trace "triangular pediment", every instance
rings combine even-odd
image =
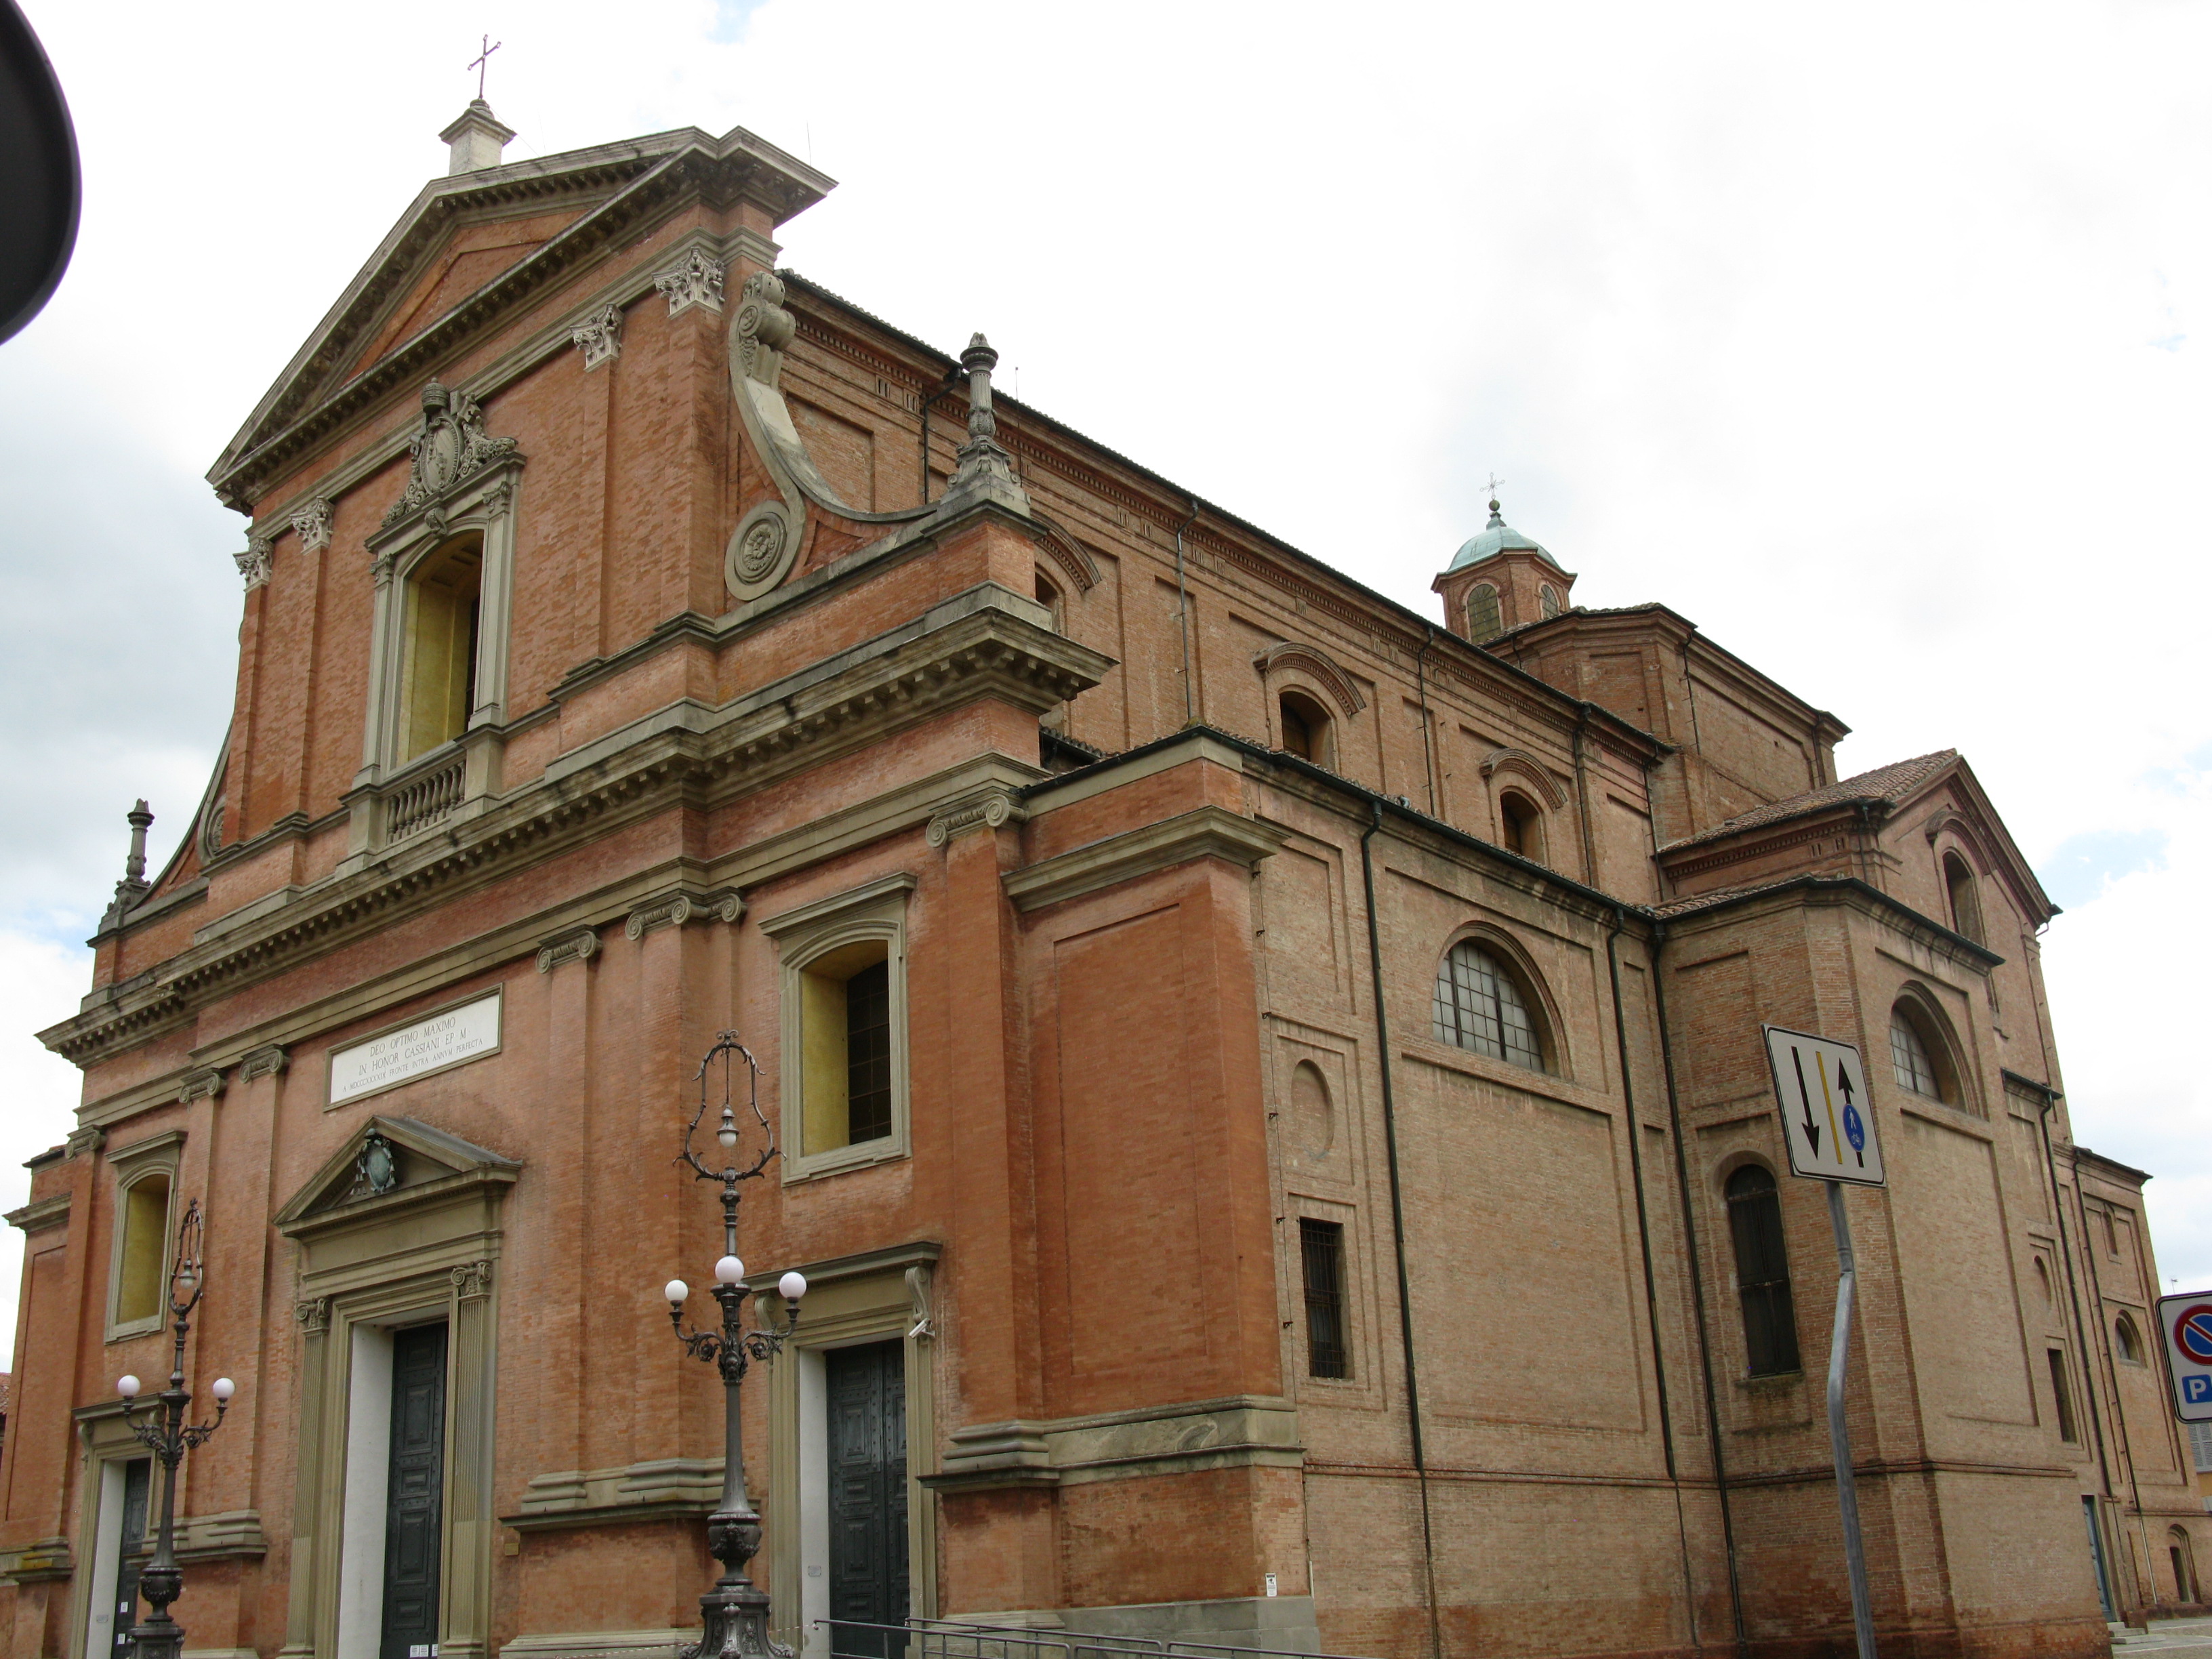
[[[287,1232],[340,1212],[350,1213],[413,1200],[450,1187],[457,1179],[472,1177],[510,1183],[521,1166],[518,1162],[411,1118],[374,1116],[364,1121],[278,1212],[274,1224]]]
[[[1911,837],[1933,844],[1947,835],[1970,848],[1978,874],[2005,883],[2020,910],[2039,924],[2059,913],[1963,757],[1954,755],[1948,761],[1899,795],[1886,821],[1884,839]]]
[[[742,198],[763,203],[780,222],[822,198],[835,181],[741,128],[719,137],[690,128],[441,178],[426,185],[272,386],[207,476],[222,499],[245,508],[270,476],[351,416],[402,386],[425,380],[464,343],[531,301],[553,280],[628,244],[629,234],[660,219],[688,194],[721,205]]]

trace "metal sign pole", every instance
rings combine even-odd
[[[1845,1374],[1856,1290],[1856,1264],[1842,1186],[1838,1181],[1824,1182],[1838,1258],[1839,1274],[1827,1380],[1827,1413],[1844,1543],[1858,1659],[1877,1659],[1870,1597],[1865,1565],[1844,1401]]]

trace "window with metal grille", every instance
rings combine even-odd
[[[2187,1425],[2194,1468],[2197,1473],[2212,1473],[2212,1423],[2193,1422]]]
[[[1547,1069],[1540,1036],[1521,988],[1497,959],[1469,939],[1452,946],[1439,969],[1434,990],[1433,1029],[1436,1039],[1540,1072]]]
[[[855,1143],[884,1137],[891,1133],[891,1023],[888,962],[879,961],[854,973],[846,982],[847,1043],[849,1140]]]
[[[1306,1318],[1309,1374],[1318,1378],[1343,1379],[1351,1376],[1344,1315],[1343,1226],[1338,1223],[1301,1218],[1299,1224],[1304,1273],[1304,1296]]]
[[[1889,1034],[1894,1077],[1900,1086],[1911,1091],[1937,1099],[1945,1098],[1936,1066],[1926,1040],[1902,1003],[1893,1009]]]
[[[2055,1401],[2057,1429],[2062,1441],[2070,1443],[2079,1443],[2073,1404],[2068,1382],[2065,1353],[2063,1349],[2054,1347],[2047,1350],[2047,1358]]]
[[[1725,1188],[1746,1346],[1747,1375],[1753,1376],[1790,1374],[1802,1370],[1794,1319],[1794,1308],[1778,1192],[1774,1175],[1761,1166],[1747,1164],[1731,1175]]]

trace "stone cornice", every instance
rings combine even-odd
[[[1016,908],[1027,912],[1202,857],[1219,857],[1249,869],[1278,850],[1287,836],[1281,831],[1218,806],[1207,805],[1081,847],[1007,874],[1001,879]]]
[[[27,1235],[65,1224],[69,1218],[71,1201],[70,1194],[64,1192],[31,1202],[4,1214],[5,1221]]]
[[[1099,681],[1110,660],[1029,620],[1034,601],[988,584],[940,603],[922,617],[714,709],[687,700],[667,707],[562,759],[474,819],[400,845],[386,861],[316,884],[242,926],[188,947],[147,974],[100,992],[82,1013],[40,1034],[52,1050],[86,1066],[183,1023],[200,1006],[453,896],[682,801],[708,805],[750,793],[982,696],[1000,696],[1039,714]]]

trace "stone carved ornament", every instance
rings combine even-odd
[[[618,306],[610,303],[572,331],[572,343],[581,349],[584,370],[587,373],[616,358],[620,353],[623,313]]]
[[[668,299],[668,313],[672,318],[693,306],[701,305],[718,313],[722,309],[725,277],[723,265],[695,248],[681,264],[656,276],[655,287]]]
[[[519,442],[512,437],[493,438],[484,431],[483,410],[466,393],[447,388],[434,379],[422,392],[422,416],[410,442],[410,477],[402,495],[382,520],[386,527],[442,496],[455,485],[491,465],[515,456]]]
[[[746,377],[775,391],[779,386],[782,352],[796,332],[796,319],[782,306],[787,289],[773,270],[763,270],[752,275],[744,284],[738,313],[732,324],[732,339],[740,367]]]
[[[270,577],[273,562],[273,546],[270,539],[257,536],[250,538],[246,549],[232,556],[248,592],[267,582]]]
[[[335,505],[328,499],[318,498],[311,501],[291,518],[291,526],[299,538],[302,552],[314,552],[328,547],[331,539],[331,519]]]

